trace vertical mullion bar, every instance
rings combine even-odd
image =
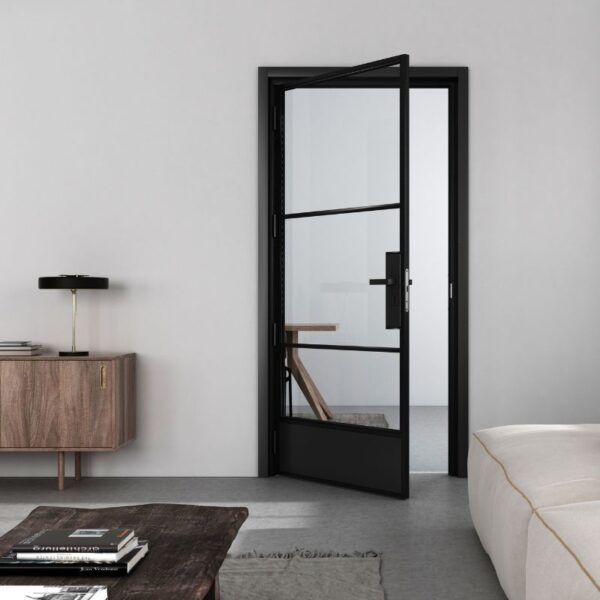
[[[269,446],[270,474],[276,474],[279,470],[279,458],[277,434],[279,427],[279,419],[282,413],[282,406],[285,401],[283,390],[285,383],[283,379],[283,304],[283,285],[284,277],[283,250],[284,228],[280,226],[270,232],[269,239],[271,245],[270,268],[271,288],[270,286],[271,319],[268,337],[273,339],[269,342],[271,356],[270,379],[270,427]],[[271,227],[274,217],[281,225],[284,206],[285,183],[284,162],[284,93],[277,85],[271,89],[272,99],[271,113],[274,117],[274,121],[269,128],[272,142],[270,157],[273,176],[270,192],[270,209],[269,227]]]
[[[278,126],[280,149],[280,170],[281,176],[279,206],[277,212],[279,227],[277,238],[278,255],[280,274],[278,285],[279,301],[279,312],[277,316],[277,340],[279,381],[279,392],[281,400],[278,417],[285,416],[285,398],[286,392],[284,376],[285,370],[285,350],[284,346],[285,324],[285,237],[286,231],[284,217],[286,210],[285,188],[286,184],[285,159],[285,90],[279,90],[279,97]]]
[[[448,471],[449,475],[455,475],[457,471],[457,457],[456,448],[457,444],[456,383],[455,379],[456,365],[456,300],[457,290],[455,237],[456,233],[456,157],[455,147],[456,135],[456,85],[450,85],[448,89],[448,154],[449,160],[448,167],[448,205],[448,232],[449,240],[448,267],[449,279],[453,286],[453,297],[449,300],[448,323],[448,370],[449,374],[448,379]]]
[[[405,275],[409,266],[409,96],[410,91],[409,74],[409,55],[403,55],[400,60],[399,73],[399,92],[400,112],[399,116],[400,130],[399,134],[400,152],[400,238],[401,260],[401,275],[403,283],[401,297],[401,322],[400,384],[400,427],[402,432],[401,475],[403,497],[409,497],[409,345],[409,313],[405,308],[408,282],[405,282]]]

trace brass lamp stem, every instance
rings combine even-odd
[[[76,325],[77,303],[77,289],[71,289],[72,297],[72,352],[76,352]]]

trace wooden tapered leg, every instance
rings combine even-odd
[[[76,452],[74,453],[75,465],[75,480],[80,482],[81,478],[81,452]]]
[[[58,491],[64,491],[64,486],[65,480],[64,482],[65,470],[65,455],[64,451],[58,451]]]
[[[287,365],[308,402],[318,420],[329,420],[333,419],[333,414],[302,361],[301,360],[296,347],[288,346],[287,351]],[[298,344],[298,333],[295,331],[286,331],[286,340],[288,344]]]
[[[212,586],[208,593],[205,597],[205,600],[220,600],[220,590],[218,573]]]

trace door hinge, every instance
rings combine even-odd
[[[449,284],[449,299],[452,300],[453,298],[453,284],[451,281]]]
[[[273,323],[273,328],[272,333],[273,337],[272,339],[272,343],[274,347],[277,346],[277,323]]]
[[[277,431],[275,430],[273,430],[273,454],[277,454]]]
[[[272,120],[273,118],[272,126],[275,131],[278,129],[277,116],[277,108],[278,107],[274,106],[273,107]]]
[[[277,237],[277,216],[278,215],[274,214],[272,216],[272,237],[275,238]]]
[[[405,298],[405,304],[404,308],[406,313],[410,312],[409,311],[409,305],[410,285],[412,285],[412,281],[410,278],[409,269],[405,268],[404,276]]]

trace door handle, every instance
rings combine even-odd
[[[370,279],[369,282],[370,285],[382,285],[391,286],[395,284],[395,283],[394,279],[388,278],[386,279]]]
[[[385,322],[386,329],[400,329],[401,297],[401,283],[400,252],[386,252],[385,269],[386,278],[374,279],[369,279],[369,285],[381,285],[386,287],[385,294]]]

